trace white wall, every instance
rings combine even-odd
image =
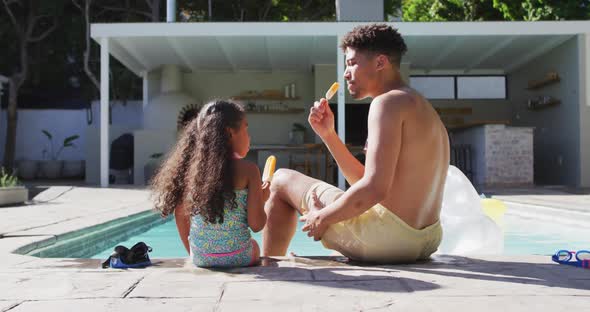
[[[75,141],[76,148],[68,148],[63,151],[60,158],[66,160],[87,160],[87,167],[98,169],[99,164],[93,162],[94,157],[98,162],[99,150],[98,141],[94,142],[89,137],[89,133],[95,133],[98,138],[98,126],[100,122],[99,104],[96,100],[92,105],[92,115],[86,110],[40,110],[22,109],[18,111],[17,144],[16,148],[15,159],[42,159],[42,150],[48,146],[48,141],[40,130],[45,129],[53,134],[56,148],[61,146],[65,137],[77,134],[81,137]],[[112,132],[111,141],[121,134],[141,127],[142,118],[141,101],[130,101],[125,105],[116,102],[112,110],[112,127],[120,130]],[[4,146],[6,138],[6,111],[2,110],[0,114],[0,158],[4,157]],[[92,124],[88,124],[87,119],[92,118]]]
[[[580,151],[581,169],[580,186],[585,187],[590,187],[590,55],[590,33],[578,36],[578,53],[581,59],[580,68],[580,122]]]
[[[300,99],[286,101],[282,103],[294,108],[303,108],[307,109],[313,105],[314,83],[311,72],[275,72],[269,73],[251,72],[222,73],[218,72],[201,72],[184,75],[184,90],[199,101],[205,103],[216,98],[227,98],[248,90],[259,91],[274,89],[282,91],[285,84],[296,83],[296,94]],[[293,114],[248,114],[249,129],[253,144],[289,144],[289,133],[294,122],[305,124],[309,129],[308,134],[313,133],[307,122],[307,112]],[[276,104],[280,101],[255,101],[257,105]],[[307,139],[311,141],[312,137]]]
[[[79,110],[36,110],[22,109],[18,111],[18,118],[16,144],[15,160],[26,159],[43,159],[42,151],[50,146],[48,140],[41,130],[45,129],[53,135],[54,146],[57,150],[63,143],[63,141],[66,137],[77,134],[81,136],[75,143],[77,147],[64,149],[60,156],[61,159],[68,160],[79,160],[84,159],[84,149],[86,145],[84,131],[87,125],[85,111]],[[0,117],[0,158],[4,157],[4,150],[6,139],[6,124],[7,120],[6,111],[2,110]]]
[[[517,126],[530,126],[535,127],[534,140],[535,184],[556,184],[578,186],[580,179],[580,91],[578,43],[577,38],[573,38],[565,43],[537,58],[513,72],[509,74],[509,95],[513,110],[513,124]],[[562,101],[560,105],[541,110],[531,111],[526,108],[528,99],[548,95]],[[528,81],[542,79],[549,71],[556,71],[561,78],[561,82],[536,90],[526,90]]]
[[[134,129],[142,127],[143,113],[142,105],[142,101],[127,101],[126,105],[120,102],[115,102],[111,105],[112,125],[118,125]],[[100,101],[93,101],[92,103],[93,121],[92,125],[99,126],[100,124]]]

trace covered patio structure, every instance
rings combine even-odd
[[[431,100],[436,108],[469,107],[471,113],[466,118],[466,124],[505,119],[510,125],[535,127],[535,178],[539,172],[543,183],[590,186],[590,62],[590,21],[563,21],[557,22],[485,22],[399,23],[392,24],[403,36],[408,46],[408,54],[403,58],[402,73],[411,85],[413,76],[506,76],[506,95],[503,99],[469,100],[456,98]],[[150,106],[150,99],[156,96],[161,78],[156,72],[165,65],[175,65],[182,70],[182,88],[201,103],[213,97],[229,97],[258,83],[268,84],[284,75],[298,82],[297,98],[292,105],[306,109],[323,94],[332,82],[338,81],[341,87],[334,101],[337,109],[337,131],[342,140],[346,141],[345,105],[353,103],[368,103],[369,100],[355,101],[344,91],[344,56],[338,45],[342,36],[360,23],[312,23],[170,23],[92,24],[91,37],[101,45],[101,77],[108,77],[109,56],[113,56],[144,80],[144,110]],[[108,117],[109,80],[101,79],[100,147],[100,186],[108,187],[110,145]],[[530,98],[547,95],[561,99],[561,105],[541,112],[525,109]],[[539,91],[528,89],[526,84],[543,78],[547,72],[559,72],[561,83]],[[266,137],[260,132],[262,140],[277,142],[283,137]],[[305,122],[306,114],[300,114],[293,120]],[[338,185],[344,188],[344,177],[339,173]],[[267,127],[282,126],[273,124],[267,116]],[[251,133],[254,143],[259,133]],[[136,163],[136,170],[141,169],[142,163]],[[259,89],[277,88],[273,85]],[[287,81],[279,82],[280,87]]]

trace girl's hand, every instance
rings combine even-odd
[[[269,199],[270,195],[270,183],[269,181],[265,181],[262,185],[262,196],[263,202],[265,202]]]

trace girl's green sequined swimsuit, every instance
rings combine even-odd
[[[227,201],[224,208],[224,222],[220,224],[207,224],[200,215],[191,217],[190,233],[189,238],[192,260],[195,265],[201,267],[230,267],[247,266],[251,264],[253,248],[252,244],[250,240],[251,236],[247,220],[247,201],[248,189],[235,190],[237,207],[232,209]]]

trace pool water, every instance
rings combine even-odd
[[[554,221],[550,221],[540,220],[536,218],[511,215],[506,215],[504,222],[504,254],[529,254],[552,255],[557,251],[562,249],[571,250],[590,250],[590,227],[586,226],[564,224]]]
[[[590,229],[545,221],[534,218],[506,214],[504,218],[502,227],[504,231],[505,243],[504,254],[518,255],[531,254],[550,255],[561,249],[573,250],[590,249]],[[172,219],[167,222],[122,242],[117,242],[111,247],[96,254],[92,258],[105,259],[110,255],[116,245],[123,245],[129,247],[140,241],[145,242],[154,249],[150,256],[154,258],[179,258],[188,256],[179,238],[175,223]],[[293,252],[299,255],[311,255],[318,256],[331,255],[332,251],[324,248],[320,242],[315,242],[299,229],[304,225],[300,223],[299,228],[287,252]],[[252,234],[261,247],[262,241],[261,232]]]
[[[91,257],[94,258],[106,259],[113,251],[116,245],[123,245],[129,248],[138,242],[142,241],[151,246],[153,250],[150,254],[150,258],[175,258],[186,257],[188,255],[179,237],[174,220],[171,217],[171,220],[163,224],[156,226],[145,232],[139,235],[132,237],[125,241],[117,243],[110,248]],[[298,255],[304,255],[325,256],[330,255],[334,252],[324,248],[320,242],[315,242],[304,233],[298,230],[290,245],[288,252],[294,252]],[[257,241],[260,247],[262,247],[262,231],[258,233],[252,233],[252,237]],[[299,222],[299,230],[304,223]]]

